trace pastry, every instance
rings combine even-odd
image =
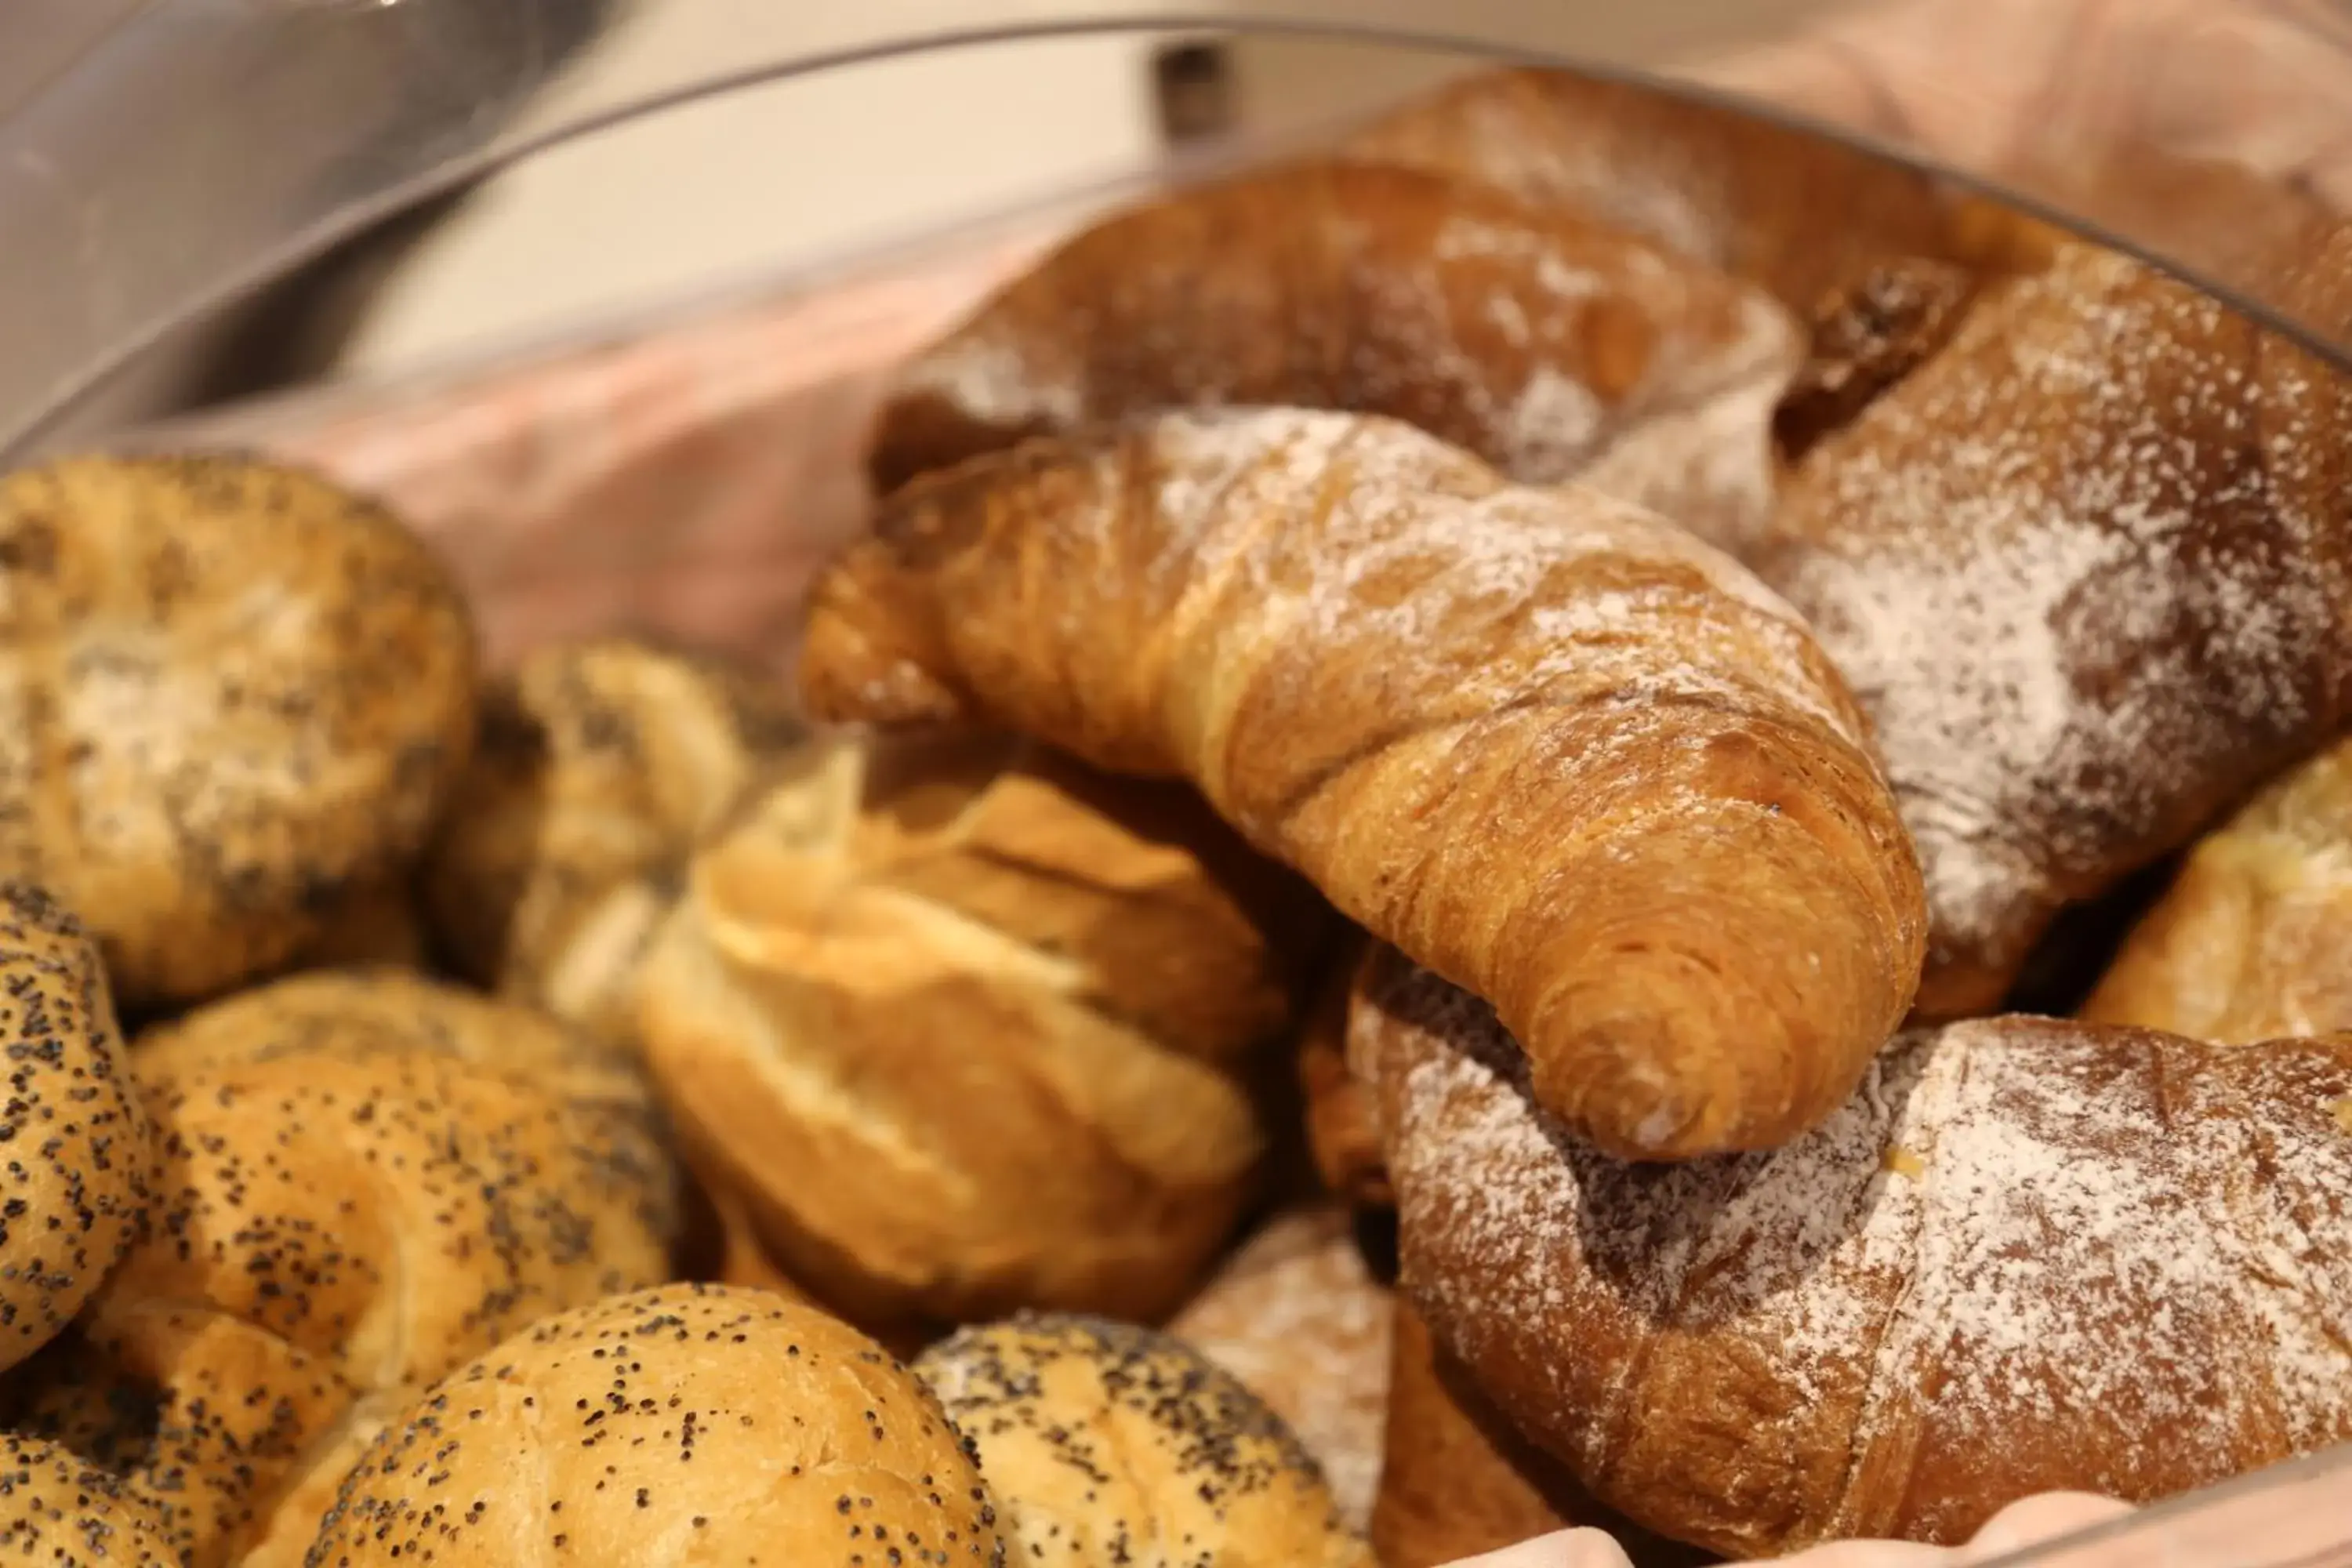
[[[147,1234],[116,1267],[73,1330],[26,1363],[0,1392],[0,1426],[58,1439],[122,1472],[133,1492],[158,1504],[186,1568],[235,1563],[262,1568],[299,1563],[334,1483],[377,1426],[437,1377],[537,1317],[664,1278],[669,1264],[625,1119],[564,1089],[552,1061],[506,1068],[428,1047],[396,1048],[360,1032],[299,1049],[184,1045],[139,1066],[138,1083],[163,1142],[163,1175]],[[270,1027],[270,1010],[238,997],[215,1006],[242,1011],[257,1034]]]
[[[881,1349],[825,1313],[757,1291],[679,1284],[608,1299],[533,1325],[455,1373],[384,1432],[346,1479],[306,1559],[320,1568],[428,1563],[438,1568],[536,1568],[575,1563],[626,1568],[675,1564],[928,1564],[946,1568],[1003,1568],[1006,1556],[994,1501],[934,1398]]]
[[[1349,918],[1496,1004],[1528,1049],[1540,1098],[1580,1133],[1627,1156],[1676,1157],[1780,1143],[1832,1112],[1909,1006],[1924,934],[1917,869],[1844,686],[1795,615],[1729,560],[1651,514],[1589,490],[1509,487],[1471,457],[1391,420],[1289,409],[1160,416],[1094,439],[1037,442],[906,486],[814,585],[800,675],[814,716],[908,727],[994,724],[1033,735],[1109,771],[1189,777],[1251,843],[1305,874]]]
[[[2133,930],[2080,1014],[2095,1022],[2139,1026],[2229,1044],[2352,1029],[2352,969],[2345,960],[2352,937],[2352,744],[2339,742],[2273,783],[2191,849],[2171,885]]]
[[[776,787],[694,860],[685,898],[660,934],[643,978],[641,1037],[661,1091],[699,1167],[745,1202],[758,1235],[789,1274],[876,1330],[913,1317],[951,1322],[1041,1304],[1154,1319],[1174,1307],[1231,1233],[1256,1183],[1267,1141],[1253,1087],[1297,1010],[1326,913],[1295,879],[1249,853],[1184,789],[1105,779],[1032,745],[985,737],[968,743],[840,744],[810,777]]]
[[[1435,1568],[1571,1527],[1603,1529],[1636,1568],[1680,1568],[1712,1560],[1691,1548],[1659,1539],[1598,1504],[1559,1464],[1527,1441],[1494,1407],[1459,1363],[1437,1348],[1425,1323],[1405,1300],[1396,1310],[1382,1466],[1370,1537],[1382,1568]]]
[[[2352,507],[2352,380],[2211,300],[2123,257],[2074,246],[2038,274],[1990,285],[1944,348],[1811,452],[1791,479],[1754,568],[1803,613],[1866,709],[1926,873],[1933,931],[1918,1005],[1927,1016],[1966,1016],[1996,1005],[2055,912],[2186,842],[2209,818],[2341,727],[2352,689],[2352,646],[2342,623],[2352,592],[2344,543]]]
[[[1773,405],[1799,366],[1803,346],[1790,313],[1759,289],[1571,212],[1531,208],[1499,192],[1409,169],[1310,161],[1188,190],[1105,219],[1048,257],[902,372],[878,424],[870,467],[881,487],[1033,436],[1173,408],[1257,404],[1353,410],[1392,416],[1475,453],[1517,481],[1549,484],[1577,477],[1718,538],[1744,535],[1769,511],[1773,475],[1769,433]]]
[[[99,942],[117,1001],[130,1010],[188,1000],[227,989],[291,960],[340,897],[398,871],[417,853],[471,742],[475,643],[457,587],[430,551],[387,513],[311,476],[238,458],[76,458],[0,476],[0,874],[45,887],[79,915]]]
[[[1907,1032],[1874,1063],[1859,1092],[1818,1131],[1775,1152],[1660,1167],[1614,1163],[1570,1139],[1529,1100],[1509,1040],[1483,1003],[1394,958],[1370,975],[1351,1048],[1380,1087],[1399,1198],[1404,1290],[1498,1409],[1601,1500],[1657,1532],[1738,1557],[1767,1556],[1846,1536],[1960,1542],[2002,1506],[2036,1492],[2075,1489],[2147,1502],[2352,1438],[2352,1356],[2340,1307],[2352,1294],[2352,1036],[2224,1047],[2147,1031],[2011,1016]]]
[[[1341,1519],[1354,1531],[1365,1530],[1379,1478],[1388,1386],[1392,1300],[1390,1289],[1374,1277],[1360,1247],[1351,1212],[1328,1201],[1279,1212],[1243,1244],[1168,1326],[1168,1331],[1236,1378],[1286,1424],[1321,1468]]]
[[[635,976],[653,931],[675,898],[688,856],[759,782],[799,750],[806,737],[790,713],[786,693],[758,675],[715,658],[615,637],[541,649],[488,685],[480,698],[481,740],[432,847],[423,882],[439,949],[458,973],[513,999],[538,1005],[613,1039],[630,1038],[635,1021]]]
[[[1356,1078],[1347,1061],[1346,1036],[1354,974],[1365,945],[1360,941],[1350,944],[1345,962],[1334,964],[1300,1037],[1298,1072],[1308,1149],[1322,1187],[1361,1208],[1387,1208],[1393,1205],[1381,1143],[1377,1106],[1368,1087]]]
[[[1871,267],[1848,286],[1823,298],[1808,320],[1809,353],[1773,413],[1773,431],[1779,448],[1790,458],[1800,458],[1824,436],[1849,424],[1864,408],[1945,346],[1981,289],[1981,275],[1959,263],[1904,257]]]
[[[434,966],[430,938],[415,895],[403,879],[358,889],[336,904],[298,952],[296,963],[306,970],[384,965],[425,973]]]
[[[12,1433],[0,1433],[0,1561],[57,1568],[177,1568],[177,1558],[169,1546],[156,1510],[126,1491],[119,1478],[58,1446]]]
[[[44,893],[19,884],[0,884],[0,1033],[10,1066],[0,1137],[9,1147],[0,1183],[0,1372],[16,1364],[62,1331],[133,1241],[153,1196],[158,1170],[157,1140],[135,1085],[98,953],[77,921]]]
[[[1166,1568],[1206,1562],[1239,1568],[1374,1568],[1368,1548],[1339,1521],[1321,1472],[1281,1419],[1235,1379],[1169,1335],[1103,1320],[1057,1314],[1025,1314],[1005,1322],[964,1330],[924,1352],[914,1365],[973,1446],[982,1470],[1004,1509],[1008,1544],[1019,1563],[1081,1568],[1105,1563]]]
[[[1488,184],[1531,203],[1566,207],[1760,284],[1795,310],[1807,310],[1875,263],[1895,257],[1971,258],[1970,232],[1932,178],[1874,154],[1735,110],[1663,93],[1645,84],[1613,82],[1553,69],[1505,68],[1469,75],[1357,131],[1342,146],[1347,155],[1370,162],[1430,170]]]

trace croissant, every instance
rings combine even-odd
[[[2175,880],[2134,928],[2081,1012],[2089,1020],[2156,1028],[2233,1044],[2352,1028],[2352,974],[2343,959],[2352,931],[2352,743],[2339,743],[2273,782],[2190,851]]]
[[[1727,559],[1649,513],[1589,490],[1513,488],[1467,455],[1391,420],[1288,409],[1162,416],[1096,439],[1036,442],[917,481],[882,507],[875,531],[838,556],[814,589],[802,665],[803,699],[814,716],[898,725],[992,723],[1034,735],[1112,772],[1187,776],[1246,838],[1317,885],[1345,915],[1496,1003],[1527,1045],[1544,1103],[1608,1149],[1664,1158],[1779,1143],[1831,1112],[1909,1005],[1924,937],[1918,873],[1847,694],[1801,623]]]
[[[2003,234],[1980,238],[1965,203],[1950,200],[1930,177],[1873,154],[1745,112],[1664,94],[1647,85],[1612,82],[1541,68],[1506,68],[1465,77],[1360,129],[1342,145],[1345,154],[1369,162],[1423,169],[1487,184],[1530,202],[1570,208],[1764,286],[1791,309],[1805,310],[1878,261],[1897,256],[1969,259],[2000,251]]]
[[[1366,411],[1398,417],[1475,452],[1519,481],[1546,484],[1578,475],[1715,537],[1734,538],[1762,522],[1775,478],[1768,437],[1773,405],[1802,358],[1796,322],[1760,290],[1572,213],[1530,208],[1500,193],[1412,170],[1311,162],[1195,189],[1108,218],[1063,247],[905,371],[878,423],[870,466],[882,487],[1024,437],[1170,407],[1274,404]]]
[[[1933,935],[1919,1005],[1928,1016],[1958,1016],[1997,1005],[2053,914],[2186,842],[2209,818],[2340,728],[2352,693],[2346,544],[2352,518],[2352,380],[2222,306],[2121,256],[2072,246],[2040,273],[1991,284],[1945,345],[1801,463],[1750,564],[1807,617],[1868,712],[1927,877]]]
[[[2037,1492],[2074,1489],[2146,1502],[2352,1438],[2352,1364],[2340,1307],[2352,1289],[2352,1036],[2225,1047],[2148,1031],[2011,1016],[1907,1032],[1873,1063],[1857,1094],[1812,1133],[1770,1153],[1651,1167],[1615,1163],[1570,1139],[1528,1099],[1517,1058],[1490,1008],[1394,956],[1364,986],[1350,1056],[1379,1087],[1400,1206],[1402,1290],[1505,1415],[1604,1502],[1662,1534],[1738,1557],[1776,1555],[1821,1541],[1861,1536],[1962,1542],[2004,1505]]]

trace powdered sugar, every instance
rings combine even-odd
[[[1517,1052],[1481,1005],[1419,973],[1382,998],[1381,1024],[1357,1031],[1356,1059],[1388,1089],[1408,1289],[1465,1357],[1542,1369],[1539,1386],[1489,1389],[1588,1479],[1639,1470],[1654,1496],[1685,1493],[1693,1518],[1651,1521],[1765,1549],[1829,1534],[1962,1533],[2009,1495],[2074,1487],[2144,1499],[2222,1478],[2254,1458],[2352,1438],[2352,1145],[2327,1107],[2352,1084],[2352,1055],[2318,1044],[2231,1052],[2173,1037],[2039,1020],[1995,1019],[1905,1036],[1874,1067],[1860,1093],[1820,1129],[1775,1153],[1655,1168],[1613,1163],[1558,1134],[1514,1082]]]
[[[1388,1292],[1371,1279],[1357,1247],[1349,1213],[1336,1206],[1279,1215],[1238,1249],[1202,1293],[1171,1324],[1169,1329],[1237,1377],[1284,1416],[1322,1467],[1342,1518],[1359,1531],[1366,1527],[1379,1480],[1389,1378],[1392,1307]]]
[[[2322,538],[2344,521],[2345,499],[2311,465],[2344,440],[2344,404],[2217,305],[2118,258],[2083,250],[1976,312],[1942,353],[1817,451],[1791,492],[1760,571],[1808,615],[1876,723],[1883,752],[1922,855],[1938,941],[1968,961],[2007,970],[2058,904],[2145,860],[2332,722],[2341,582]]]

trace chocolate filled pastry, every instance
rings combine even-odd
[[[2352,1036],[2220,1047],[2157,1032],[2011,1016],[1906,1032],[1873,1064],[1858,1094],[1812,1134],[1772,1153],[1664,1166],[1618,1163],[1570,1138],[1529,1099],[1517,1053],[1487,1006],[1396,958],[1370,976],[1351,1047],[1380,1087],[1400,1202],[1403,1289],[1498,1409],[1601,1501],[1659,1533],[1737,1557],[1767,1556],[1846,1536],[1960,1542],[2008,1502],[2061,1489],[2149,1502],[2352,1438],[2352,1360],[2340,1304],[2352,1298]]]
[[[1000,1568],[1006,1561],[1000,1508],[932,1394],[878,1346],[817,1310],[754,1290],[677,1284],[611,1298],[535,1323],[452,1374],[387,1427],[346,1478],[306,1561],[343,1568],[428,1563],[446,1568],[822,1563]]]
[[[1375,1568],[1369,1548],[1339,1518],[1319,1468],[1283,1421],[1242,1384],[1178,1340],[1143,1328],[1070,1314],[1024,1314],[1004,1322],[961,1331],[919,1356],[915,1367],[969,1439],[1005,1515],[1007,1542],[1016,1562],[1087,1568],[1104,1563],[1169,1568],[1207,1562],[1240,1568]]]
[[[1512,487],[1469,455],[1386,418],[1291,410],[1162,416],[1082,440],[1034,442],[906,486],[815,584],[800,675],[814,716],[903,728],[1004,728],[1029,734],[1112,772],[1189,778],[1251,843],[1307,876],[1345,916],[1496,1004],[1528,1050],[1538,1097],[1578,1132],[1624,1156],[1671,1158],[1779,1144],[1832,1112],[1910,1005],[1925,935],[1918,870],[1846,688],[1797,616],[1732,562],[1652,513],[1587,489]]]
[[[472,743],[476,645],[457,584],[425,545],[384,510],[308,474],[243,458],[67,458],[0,476],[0,646],[5,646],[0,757],[0,875],[40,885],[74,910],[99,943],[117,1002],[132,1012],[201,999],[291,962],[345,897],[404,872],[422,847]]]
[[[2081,1012],[2086,1020],[2146,1026],[2221,1042],[2243,1042],[2352,1029],[2352,968],[2345,959],[2352,942],[2352,744],[2339,742],[2273,782],[2190,850],[2173,882],[2133,930]]]
[[[1359,1533],[1366,1528],[1381,1471],[1383,1426],[1387,1405],[1392,1294],[1374,1275],[1360,1244],[1353,1215],[1344,1206],[1328,1201],[1279,1212],[1241,1246],[1168,1326],[1168,1331],[1242,1382],[1286,1423],[1322,1470],[1341,1520]]]
[[[1328,911],[1297,879],[1250,852],[1185,789],[1106,778],[1029,743],[987,736],[969,742],[837,745],[801,780],[777,785],[694,860],[684,898],[659,937],[644,975],[641,1033],[648,1061],[697,1165],[741,1200],[759,1236],[790,1276],[878,1330],[909,1319],[959,1321],[1035,1304],[1156,1319],[1176,1306],[1231,1234],[1261,1180],[1269,1138],[1259,1105],[1327,935]]]
[[[539,649],[481,693],[481,740],[433,843],[423,882],[439,949],[457,973],[505,996],[544,1008],[613,1040],[633,1037],[636,976],[654,931],[674,900],[693,851],[772,771],[807,742],[782,689],[719,658],[631,638],[608,637]]]
[[[1803,357],[1795,321],[1760,289],[1574,213],[1529,207],[1499,192],[1409,169],[1313,161],[1186,191],[1105,220],[1051,255],[903,372],[877,427],[870,466],[881,487],[1028,437],[1174,408],[1257,404],[1353,410],[1392,416],[1475,453],[1521,482],[1552,483],[1574,478],[1660,510],[1711,538],[1744,538],[1769,512],[1774,471],[1768,437],[1773,406]]]
[[[1996,1006],[2053,915],[2188,842],[2208,820],[2342,728],[2352,689],[2352,643],[2343,622],[2352,597],[2352,379],[2210,299],[2122,257],[2074,246],[2042,272],[1990,285],[1945,346],[1811,453],[1790,481],[1769,537],[1749,563],[1805,616],[1866,710],[1926,875],[1933,928],[1918,1005],[1925,1016],[1957,1016]]]

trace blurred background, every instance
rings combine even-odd
[[[655,300],[753,282],[1135,169],[1171,147],[1230,130],[1279,132],[1359,113],[1413,91],[1458,64],[1433,55],[1303,40],[1151,32],[1008,45],[895,60],[730,95],[607,132],[534,159],[430,210],[389,223],[226,319],[207,323],[83,410],[77,421],[98,427],[331,375],[391,374]],[[1297,15],[1300,7],[1253,0],[693,0],[663,5],[582,0],[554,37],[532,37],[530,47],[563,56],[547,103],[503,106],[517,117],[551,110],[569,95],[609,99],[667,82],[712,57],[769,58],[905,35],[1074,15]],[[1496,31],[1639,65],[1723,51],[1839,7],[1834,0],[1370,0],[1321,13],[1463,32]],[[0,6],[0,110],[58,81],[105,31],[150,0],[5,0]],[[194,8],[279,15],[306,6],[396,5],[404,0],[198,0]]]

